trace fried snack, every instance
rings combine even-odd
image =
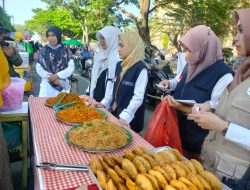
[[[144,157],[142,158],[144,158],[148,161],[151,167],[152,168],[156,166],[157,164],[155,160],[154,161],[153,157],[146,153],[146,154],[141,155]]]
[[[115,164],[116,165],[114,161],[107,155],[106,154],[103,156],[103,160],[110,166],[108,167],[114,168]]]
[[[176,180],[171,180],[170,185],[179,190],[189,190],[189,189],[183,182]]]
[[[152,185],[154,190],[160,190],[158,183],[158,182],[155,176],[148,174],[144,174],[150,181]]]
[[[98,170],[103,170],[103,169],[102,165],[100,161],[96,156],[92,156],[90,162],[90,166],[92,170],[94,173],[95,175],[97,171]]]
[[[126,180],[127,178],[128,177],[129,177],[125,170],[122,170],[117,164],[114,169],[115,169],[116,173],[123,179]]]
[[[136,155],[133,153],[131,153],[133,152],[129,150],[125,150],[124,153],[124,157],[130,160],[130,161],[134,161],[132,160],[134,159]]]
[[[162,156],[158,153],[153,153],[152,156],[155,161],[156,161],[157,165],[160,165],[161,166],[165,164],[165,162]]]
[[[135,183],[144,190],[154,190],[152,185],[150,181],[147,177],[142,174],[138,174],[136,177],[136,179]]]
[[[198,190],[198,189],[191,181],[186,178],[182,177],[181,176],[178,180],[182,182],[187,185],[190,190]]]
[[[118,186],[118,190],[128,190],[126,186],[122,184],[119,183],[117,186]]]
[[[136,156],[135,160],[136,159],[137,159],[142,162],[145,167],[147,171],[151,169],[151,165],[150,164],[146,159],[141,156]]]
[[[197,186],[199,190],[205,190],[204,186],[202,184],[199,179],[197,175],[193,173],[189,173],[187,177],[193,184]]]
[[[197,173],[198,173],[203,170],[204,170],[203,166],[202,165],[198,160],[194,159],[190,159],[191,162],[195,168]]]
[[[186,171],[180,166],[178,164],[174,163],[172,163],[171,166],[171,168],[172,166],[175,171],[177,176],[177,178],[182,177],[186,177],[187,175]]]
[[[220,180],[213,174],[211,172],[203,170],[202,172],[201,170],[199,174],[208,182],[209,182],[209,183],[213,190],[221,190],[222,188]]]
[[[111,157],[111,158],[117,165],[121,166],[122,162],[122,159],[124,158],[120,157]]]
[[[154,176],[154,178],[155,176],[157,180],[160,188],[163,189],[164,189],[165,185],[168,184],[166,180],[163,176],[159,171],[151,170],[149,170],[148,174],[149,172],[149,174]]]
[[[171,162],[171,163],[177,160],[175,154],[168,150],[164,150],[160,152],[164,152],[167,157],[168,157]]]
[[[138,190],[136,183],[135,183],[129,178],[127,178],[126,181],[126,187],[130,190]]]
[[[138,159],[138,156],[136,156],[133,161],[133,163],[135,166],[138,172],[144,174],[142,173],[147,173],[147,170],[143,163],[139,160],[141,159]]]
[[[180,161],[177,161],[173,163],[177,164],[183,168],[186,172],[187,173],[192,172],[184,163]]]
[[[174,169],[169,165],[164,165],[163,168],[171,177],[171,179],[175,179],[173,180],[177,179],[176,173]]]
[[[115,172],[116,171],[110,168],[108,168],[107,172],[108,174],[112,179],[116,185],[120,183],[124,183],[124,181],[121,177],[120,179],[119,175]]]
[[[105,190],[117,190],[117,189],[112,180],[113,179],[109,179],[106,187]]]
[[[139,147],[140,151],[144,154],[147,153],[147,149],[144,147]]]
[[[173,149],[169,150],[173,153],[174,153],[175,156],[177,160],[181,161],[185,159],[184,158],[182,154],[176,149]]]
[[[198,179],[199,179],[203,186],[205,190],[212,190],[212,188],[209,183],[209,182],[206,181],[203,177],[198,174],[197,175]]]
[[[170,181],[171,179],[171,177],[169,173],[161,167],[159,166],[155,166],[153,169],[153,170],[158,171],[162,174],[167,181]]]
[[[164,189],[165,190],[178,190],[176,189],[170,185],[167,184]]]
[[[97,170],[96,175],[97,175],[97,179],[101,187],[104,189],[106,188],[107,182],[106,178],[107,178],[105,173],[101,170]]]
[[[134,180],[135,180],[135,179],[138,174],[138,172],[135,166],[131,161],[127,159],[123,159],[122,162],[122,169],[126,171],[129,176]]]
[[[188,167],[191,172],[196,173],[196,170],[193,164],[192,164],[190,160],[189,160],[180,161],[183,163]]]
[[[143,155],[145,152],[140,148],[142,147],[137,147],[133,149],[132,148],[132,152],[136,155]]]
[[[158,152],[159,156],[160,154],[164,160],[164,163],[169,164],[172,162],[169,158],[167,154],[166,156],[166,153],[162,151]]]
[[[104,161],[101,159],[100,158],[100,162],[105,172],[107,173],[107,172],[109,168],[108,164]]]

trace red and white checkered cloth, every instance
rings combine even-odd
[[[29,105],[33,139],[34,146],[34,150],[36,158],[35,162],[38,163],[46,162],[57,163],[69,164],[82,165],[88,165],[90,159],[92,155],[100,155],[100,153],[90,153],[79,150],[78,149],[68,145],[65,139],[65,133],[72,127],[57,121],[55,117],[55,111],[51,108],[44,105],[46,98],[32,97],[29,100]],[[36,169],[38,181],[35,181],[35,184],[39,184],[39,189],[52,190],[60,190],[67,189],[80,186],[84,184],[92,184],[93,182],[91,178],[87,172],[69,171],[55,171],[40,169]],[[131,130],[133,137],[133,142],[129,145],[124,148],[109,153],[110,156],[118,155],[122,155],[125,149],[131,149],[135,146],[142,146],[149,149],[154,147]],[[109,114],[108,119],[114,122],[119,122],[113,115]]]

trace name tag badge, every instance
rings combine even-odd
[[[250,97],[250,86],[247,90],[247,93]]]
[[[134,83],[132,82],[127,81],[123,81],[122,84],[128,86],[134,86]]]

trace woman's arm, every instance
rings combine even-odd
[[[124,120],[128,123],[130,123],[134,117],[134,115],[139,107],[142,105],[144,97],[147,84],[148,80],[148,78],[147,69],[143,69],[140,74],[135,84],[134,94],[127,108],[123,110],[119,116],[121,120],[122,119]]]
[[[113,98],[113,90],[114,82],[109,80],[107,82],[105,93],[105,95],[103,99],[100,103],[107,109],[109,109]]]
[[[58,77],[62,79],[66,79],[72,75],[75,69],[75,67],[73,59],[70,59],[68,63],[68,67],[65,69],[57,73]]]
[[[45,79],[48,79],[48,77],[51,73],[48,72],[44,70],[40,64],[38,62],[36,65],[36,71],[39,76]]]

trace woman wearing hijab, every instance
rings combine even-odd
[[[115,27],[111,26],[107,26],[97,32],[96,36],[98,40],[99,44],[98,45],[98,52],[95,54],[94,59],[94,63],[92,71],[90,89],[89,96],[93,98],[98,102],[99,102],[103,99],[105,95],[105,89],[110,85],[112,85],[108,88],[112,89],[113,87],[113,81],[115,73],[116,64],[120,59],[119,60],[118,47],[118,35],[121,33],[119,29]],[[111,92],[106,92],[106,93],[110,93]]]
[[[70,83],[68,79],[72,74],[74,70],[74,63],[71,51],[67,48],[64,47],[61,43],[61,35],[62,37],[61,31],[58,27],[52,26],[47,30],[46,34],[47,40],[48,38],[49,43],[40,50],[38,62],[36,66],[37,73],[43,78],[40,85],[40,89],[39,96],[42,97],[50,97],[57,96],[58,93],[63,92],[70,92],[70,87],[71,87]]]
[[[8,153],[7,148],[4,137],[2,127],[0,122],[0,150],[1,154],[0,159],[0,189],[12,190],[13,189],[13,185],[12,183],[10,170],[9,165]],[[2,91],[9,86],[10,82],[11,82],[10,79],[8,72],[9,69],[7,60],[3,52],[1,46],[0,48],[0,62],[1,66],[0,79],[0,107],[2,106],[3,102],[2,95]]]
[[[145,106],[145,93],[148,80],[148,76],[146,67],[143,61],[144,57],[144,44],[141,38],[138,33],[130,32],[126,32],[128,33],[121,34],[119,38],[119,45],[118,49],[119,55],[122,61],[117,63],[115,74],[114,83],[114,89],[107,88],[106,91],[113,93],[108,96],[105,95],[104,101],[102,101],[103,105],[108,109],[111,104],[111,110],[114,115],[120,120],[121,125],[127,126],[130,125],[132,130],[138,133],[142,131],[143,127]]]
[[[208,133],[208,130],[202,129],[193,121],[187,118],[187,113],[191,113],[191,106],[185,106],[182,104],[175,101],[175,99],[194,100],[198,103],[202,103],[206,102],[205,105],[209,108],[215,108],[218,103],[218,100],[224,89],[233,79],[230,68],[223,62],[222,49],[217,37],[209,27],[203,25],[199,25],[189,30],[180,40],[180,42],[186,52],[185,57],[187,63],[181,75],[181,79],[177,84],[175,90],[174,97],[169,96],[167,99],[170,106],[176,108],[179,128],[183,149],[184,155],[190,158],[198,158],[200,153],[201,147],[204,139]]]
[[[216,109],[215,114],[207,112],[191,114],[197,124],[204,129],[211,130],[205,140],[203,145],[201,157],[205,167],[215,172],[220,177],[226,176],[235,179],[240,179],[248,168],[248,171],[242,179],[246,182],[246,177],[248,182],[248,187],[245,183],[246,186],[241,188],[235,187],[232,189],[250,189],[250,119],[250,43],[249,45],[250,38],[250,24],[249,20],[250,14],[250,8],[238,10],[236,13],[236,20],[238,21],[237,28],[237,33],[234,40],[237,52],[239,56],[247,56],[241,64],[234,77],[232,82],[224,91],[222,95],[218,106]]]

